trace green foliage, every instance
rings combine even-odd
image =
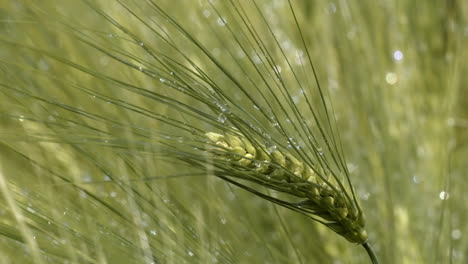
[[[298,169],[300,163],[331,179],[350,195],[348,200],[365,215],[367,232],[381,263],[465,263],[468,257],[467,208],[465,200],[468,145],[467,73],[468,4],[463,1],[388,1],[226,0],[153,0],[45,1],[0,0],[0,259],[6,263],[368,263],[367,252],[301,214],[283,207],[293,198],[282,190],[238,176],[252,175],[253,167],[242,171],[213,156],[213,142],[205,137],[206,132],[242,135],[256,148],[268,153],[291,153],[299,162],[284,162],[285,175]],[[259,166],[270,158],[251,160]]]

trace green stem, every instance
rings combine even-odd
[[[369,256],[372,262],[372,264],[378,264],[378,261],[374,251],[368,242],[364,242],[366,243],[362,244]]]

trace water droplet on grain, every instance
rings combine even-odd
[[[295,104],[296,104],[300,102],[300,97],[298,96],[292,96],[292,99]]]
[[[203,13],[203,15],[207,18],[211,16],[211,12],[208,10],[204,10]]]
[[[217,20],[217,24],[220,26],[224,26],[228,23],[227,22],[226,18],[222,17],[219,17]]]
[[[262,61],[258,55],[256,53],[252,58],[253,62],[256,64],[261,64],[262,62]]]
[[[225,115],[222,113],[218,116],[218,121],[222,123],[225,123],[226,119],[227,119]]]
[[[281,66],[277,65],[273,67],[274,71],[278,74],[282,72],[282,70]]]
[[[194,253],[190,250],[186,253],[190,256],[193,257],[194,255]]]
[[[261,166],[261,162],[257,160],[255,160],[254,163],[255,167],[259,168]]]
[[[324,156],[322,155],[324,154],[322,148],[317,148],[317,152],[320,156]]]
[[[274,144],[268,141],[266,142],[265,143],[266,149],[269,154],[273,153],[276,149],[277,151],[277,146]]]

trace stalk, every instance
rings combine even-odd
[[[379,263],[377,258],[373,249],[369,243],[370,242],[366,242],[362,244],[368,254],[370,259],[371,259],[372,263],[373,264],[377,264]]]

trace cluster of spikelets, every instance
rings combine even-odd
[[[217,158],[229,163],[237,168],[254,172],[262,179],[256,179],[256,182],[262,182],[270,188],[289,193],[305,200],[294,204],[295,207],[319,217],[324,221],[319,221],[351,242],[361,244],[367,242],[367,234],[364,228],[364,218],[360,209],[353,205],[352,201],[342,188],[331,178],[327,179],[317,173],[317,169],[302,162],[289,153],[284,153],[278,150],[267,151],[260,146],[255,146],[246,138],[240,135],[226,134],[225,135],[210,132],[205,135],[213,144],[211,151]]]

